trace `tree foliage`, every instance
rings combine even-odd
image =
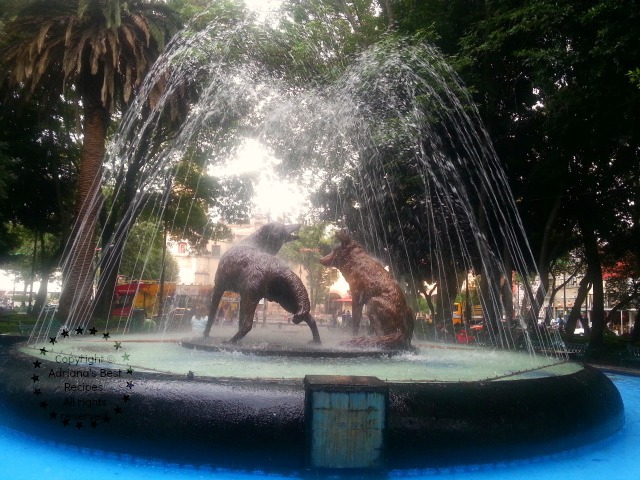
[[[330,253],[334,240],[327,235],[327,224],[322,223],[314,225],[302,227],[299,232],[299,239],[285,244],[282,248],[280,254],[283,258],[301,266],[304,270],[308,287],[312,310],[319,304],[324,303],[329,293],[329,288],[337,279],[337,273],[335,269],[323,267],[318,261],[319,258]]]
[[[64,269],[64,282],[58,315],[65,321],[73,308],[80,317],[87,314],[91,301],[94,258],[97,244],[95,230],[101,205],[100,179],[105,150],[105,142],[111,114],[118,100],[127,103],[140,86],[145,75],[176,28],[177,17],[163,3],[132,0],[29,0],[9,7],[17,7],[3,28],[0,55],[3,61],[2,77],[10,87],[24,90],[27,97],[39,90],[42,97],[54,102],[61,95],[81,101],[83,117],[82,122],[83,146],[76,189],[74,224],[67,255],[69,260]],[[153,104],[163,87],[162,78],[158,78],[150,99]]]
[[[161,276],[164,263],[166,281],[178,281],[179,271],[177,263],[170,254],[165,256],[163,242],[163,235],[157,222],[142,221],[133,226],[127,240],[119,270],[120,274],[131,280],[158,280]]]
[[[10,66],[9,73],[12,82],[23,85],[30,94],[45,83],[49,86],[49,92],[52,97],[62,92],[69,94],[75,86],[83,97],[87,90],[99,86],[99,102],[110,110],[114,111],[118,98],[124,104],[128,103],[141,85],[145,75],[174,32],[179,22],[176,14],[162,3],[137,0],[125,2],[121,0],[98,1],[92,0],[53,1],[48,0],[30,0],[21,2],[17,10],[9,13],[14,15],[6,25],[3,33],[6,42],[3,51],[3,59]],[[163,86],[158,83],[154,97],[161,95]]]
[[[526,265],[519,274],[524,277],[537,270],[545,283],[570,252],[579,252],[586,274],[585,288],[594,287],[594,345],[601,339],[603,320],[602,273],[614,270],[620,259],[637,258],[640,239],[638,156],[640,141],[638,70],[640,51],[636,37],[639,9],[637,1],[504,0],[479,2],[426,0],[284,1],[281,20],[274,29],[256,25],[251,14],[238,3],[174,0],[168,3],[186,15],[201,14],[184,38],[208,29],[210,41],[198,43],[181,53],[194,72],[185,107],[214,88],[230,93],[221,103],[210,104],[207,112],[190,112],[203,119],[203,135],[192,139],[191,149],[217,161],[232,155],[244,137],[261,138],[282,161],[282,168],[318,188],[317,200],[325,219],[359,229],[375,254],[391,263],[398,277],[428,281],[435,266],[428,258],[435,241],[416,218],[443,199],[425,194],[429,182],[415,169],[403,138],[413,133],[405,115],[423,115],[432,129],[447,137],[451,131],[438,115],[451,111],[431,101],[437,91],[412,91],[402,82],[385,92],[390,80],[410,72],[392,68],[401,46],[421,46],[425,40],[435,43],[466,82],[509,180],[537,265]],[[75,0],[71,2],[32,0],[16,17],[8,17],[3,36],[4,72],[24,84],[24,91],[38,98],[40,85],[53,95],[39,97],[42,109],[60,93],[50,85],[66,86],[66,100],[83,99],[85,121],[98,111],[100,115],[137,93],[144,72],[169,36],[165,6],[149,2]],[[160,185],[139,182],[146,153],[159,158],[174,139],[178,118],[167,115],[156,130],[134,131],[140,155],[132,155],[126,169],[114,173],[109,189],[121,184],[130,185],[130,190],[107,200],[122,218],[135,191],[158,192]],[[375,127],[342,120],[338,114],[349,106],[340,95],[353,85],[353,67],[373,44],[384,61],[380,70],[359,71],[380,81],[364,84],[354,97],[357,112]],[[224,208],[230,217],[246,215],[247,209],[229,196],[231,192],[250,195],[250,180],[238,185],[216,185],[217,208]],[[261,130],[265,117],[282,113],[269,109],[266,83],[278,83],[278,94],[291,99],[292,115]],[[476,233],[455,225],[456,210],[448,216],[439,211],[438,234],[478,240]],[[470,209],[482,212],[487,193],[474,188],[473,172],[463,171],[455,186],[470,191]],[[5,143],[0,145],[0,196],[6,195],[15,176]],[[229,74],[214,86],[204,83],[212,65],[199,60],[216,57]],[[475,253],[470,265],[447,264],[452,286],[461,271],[483,269]],[[369,207],[360,202],[358,187],[383,177],[386,182],[368,197]],[[194,199],[190,205],[198,207],[192,219],[201,226],[206,209]],[[345,137],[365,131],[369,143],[348,143]],[[137,8],[151,19],[138,26],[131,15]],[[246,90],[232,90],[237,78],[246,78]],[[365,168],[357,169],[357,159],[376,159]],[[455,156],[461,146],[453,143],[444,149]],[[152,88],[162,88],[166,77],[158,75]],[[484,229],[490,229],[494,221],[486,214]],[[87,24],[101,27],[80,35]],[[417,94],[418,102],[410,106],[406,99]],[[410,67],[420,77],[422,63]],[[514,259],[503,256],[507,271]],[[432,145],[422,141],[419,147],[428,151]],[[141,70],[123,64],[130,59]],[[14,213],[2,212],[4,223]],[[113,230],[102,241],[109,245]],[[11,240],[6,231],[0,242]],[[71,47],[63,40],[68,33]]]
[[[610,2],[593,1],[581,2],[504,2],[487,3],[485,17],[478,20],[465,38],[463,51],[468,57],[465,76],[483,97],[479,97],[485,118],[500,155],[509,170],[513,190],[520,199],[521,212],[535,250],[547,253],[540,258],[546,265],[578,244],[583,246],[589,280],[594,289],[593,333],[592,344],[602,341],[604,310],[602,288],[603,251],[638,229],[639,225],[632,220],[636,194],[640,132],[637,125],[640,97],[627,74],[638,65],[640,53],[633,31],[640,14],[638,4],[632,1]]]
[[[0,171],[4,172],[0,196],[4,196],[0,217],[0,265],[14,272],[18,271],[27,285],[38,279],[41,283],[35,307],[41,307],[46,299],[49,276],[59,261],[66,238],[70,229],[74,182],[76,177],[80,146],[72,129],[74,112],[72,105],[60,98],[57,103],[56,115],[41,114],[42,103],[34,98],[27,106],[11,95],[7,95],[0,102],[2,109],[0,116],[0,143],[4,146],[0,150]]]

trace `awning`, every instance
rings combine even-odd
[[[352,298],[351,296],[347,296],[345,297],[333,300],[334,302],[343,303],[350,303],[352,302]]]
[[[145,284],[141,282],[130,283],[116,286],[115,291],[116,295],[131,295],[136,294],[136,292],[142,289]]]

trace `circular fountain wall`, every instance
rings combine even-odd
[[[619,394],[608,378],[595,369],[568,362],[550,362],[524,353],[488,351],[477,348],[419,344],[415,352],[392,356],[381,352],[363,357],[341,356],[337,347],[309,348],[315,354],[302,357],[281,354],[297,342],[291,342],[272,349],[264,344],[248,342],[235,352],[215,337],[205,344],[223,347],[226,351],[213,352],[198,347],[204,343],[200,338],[160,338],[156,336],[122,336],[111,339],[75,337],[38,349],[21,344],[2,347],[0,400],[10,426],[45,439],[130,454],[164,458],[172,461],[250,469],[309,468],[309,435],[306,375],[321,376],[330,390],[361,384],[364,376],[375,374],[388,393],[383,468],[423,467],[494,461],[549,453],[594,441],[616,432],[623,424],[623,408]],[[293,350],[304,349],[299,341]]]

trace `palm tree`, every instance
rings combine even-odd
[[[58,311],[60,320],[67,321],[71,310],[83,316],[88,310],[90,303],[94,261],[97,243],[95,231],[102,200],[101,191],[101,175],[107,132],[112,115],[117,105],[124,105],[132,99],[147,73],[168,40],[179,27],[178,15],[162,3],[151,0],[20,0],[6,3],[20,5],[4,27],[0,52],[6,80],[13,86],[20,86],[28,96],[38,90],[53,95],[78,96],[82,111],[83,148],[78,174],[76,195],[75,222],[65,256],[68,260],[63,270],[65,281]],[[163,88],[159,82],[155,87],[158,94]]]

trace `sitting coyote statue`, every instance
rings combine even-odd
[[[338,231],[336,236],[340,243],[330,254],[318,260],[323,266],[338,268],[349,285],[352,298],[352,318],[354,335],[358,334],[363,308],[366,305],[371,327],[375,336],[371,337],[355,337],[345,344],[357,346],[376,346],[397,349],[409,349],[413,332],[413,312],[406,302],[405,296],[399,285],[383,265],[369,255],[360,244],[351,239],[345,231]]]

